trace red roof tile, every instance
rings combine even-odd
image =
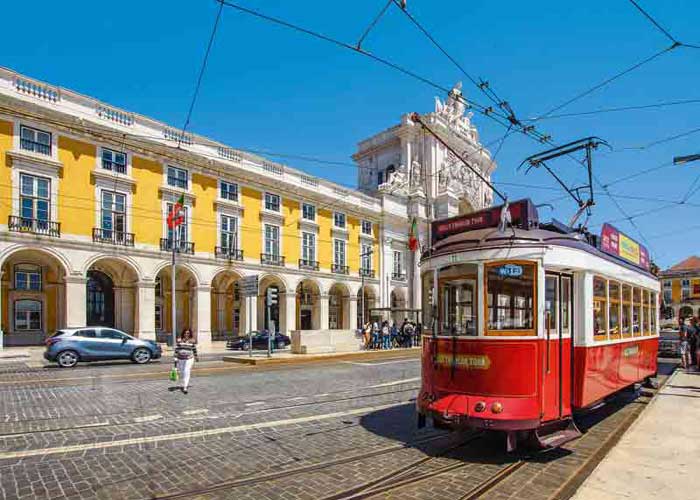
[[[677,264],[668,269],[668,271],[676,271],[693,270],[700,269],[700,257],[696,256],[691,256]]]

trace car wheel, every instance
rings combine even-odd
[[[249,345],[248,343],[244,343],[242,344],[241,345],[241,350],[247,350],[249,349]]]
[[[148,349],[144,348],[137,348],[132,355],[132,361],[137,364],[144,364],[150,361],[151,357],[151,353]]]
[[[281,340],[276,342],[276,349],[284,349],[285,347],[285,342]]]
[[[58,365],[62,368],[72,368],[77,364],[79,360],[79,356],[77,352],[70,350],[60,352],[57,357],[57,361]]]

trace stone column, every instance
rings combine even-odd
[[[195,297],[194,312],[196,320],[196,336],[198,345],[206,349],[211,347],[211,286],[198,286],[195,290]]]
[[[65,298],[66,302],[66,328],[82,327],[86,326],[86,286],[87,280],[82,277],[71,277],[66,277],[66,282],[65,286],[66,290]]]
[[[327,294],[323,294],[319,296],[320,314],[320,330],[329,330],[329,304],[330,296]]]
[[[350,296],[348,300],[348,307],[349,321],[348,323],[349,329],[353,330],[353,331],[357,329],[357,321],[358,303],[357,296],[351,297]]]
[[[137,324],[135,327],[135,333],[138,338],[152,340],[156,340],[155,323],[155,282],[140,282],[136,284],[137,302],[136,306],[137,312]],[[161,315],[165,314],[165,310],[161,310]]]
[[[280,322],[284,321],[285,323],[280,326],[280,331],[283,333],[288,335],[290,331],[296,329],[296,292],[291,292],[280,293],[280,301],[284,301],[284,308],[280,308],[280,316],[284,313],[284,319],[280,318]]]

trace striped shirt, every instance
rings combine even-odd
[[[188,341],[178,340],[174,353],[176,359],[189,359],[193,357],[197,357],[197,352],[196,345],[193,341]]]

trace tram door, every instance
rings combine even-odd
[[[547,273],[545,279],[544,339],[543,360],[543,419],[548,420],[560,418],[571,414],[571,402],[570,398],[571,386],[572,312],[572,276],[566,275]]]

